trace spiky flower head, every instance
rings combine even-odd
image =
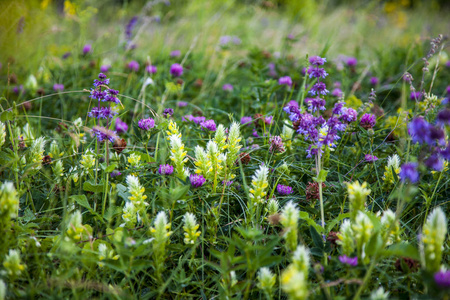
[[[64,176],[64,169],[63,164],[61,160],[59,160],[52,166],[53,173],[57,182],[60,182],[62,177]]]
[[[42,160],[44,156],[43,154],[44,152],[45,142],[46,144],[45,139],[44,137],[39,137],[39,138],[33,141],[30,149],[28,161],[33,164],[32,169],[37,170],[41,169],[42,165]]]
[[[172,231],[170,231],[171,225],[168,221],[166,213],[162,211],[157,214],[157,215],[154,222],[154,226],[150,229],[150,231],[155,240],[153,241],[157,245],[164,245],[168,242],[169,238],[172,233]]]
[[[268,202],[268,203],[265,209],[268,215],[273,215],[278,213],[279,211],[279,203],[276,198],[271,198]]]
[[[361,258],[364,263],[367,263],[369,260],[365,253],[365,249],[370,238],[373,230],[374,226],[372,222],[368,216],[364,212],[359,211],[353,224],[352,223],[352,228],[354,235],[358,252],[358,256]]]
[[[265,267],[264,267],[259,270],[258,274],[257,279],[258,280],[257,287],[266,293],[270,295],[273,288],[276,282],[276,275],[271,272],[269,268]]]
[[[297,245],[298,236],[298,227],[299,211],[295,204],[291,200],[283,208],[282,213],[281,211],[280,221],[284,229],[284,237],[286,240],[286,245],[288,249],[292,251],[296,249]]]
[[[16,218],[18,213],[19,205],[19,198],[16,190],[12,182],[3,182],[0,187],[0,220],[4,221],[9,222],[9,219]]]
[[[6,127],[4,123],[0,122],[0,148],[2,147],[5,142],[6,138]]]
[[[184,222],[183,231],[184,229],[184,243],[187,244],[194,244],[199,236],[202,234],[199,230],[198,232],[199,225],[196,220],[195,216],[191,213],[187,212],[184,216],[183,220]]]
[[[18,250],[10,249],[4,260],[3,265],[6,270],[6,273],[10,276],[14,277],[18,276],[25,270],[26,266],[26,265],[22,263],[19,251]]]
[[[133,228],[135,227],[138,220],[137,219],[137,210],[133,202],[126,202],[122,213],[122,219],[124,220],[126,228]]]
[[[372,300],[384,300],[389,299],[389,292],[385,292],[384,288],[383,287],[379,287],[378,289],[372,292],[369,299]]]
[[[388,245],[401,241],[400,234],[400,225],[397,219],[396,218],[395,214],[392,210],[388,209],[388,210],[384,211],[382,216],[381,218],[382,232],[385,237],[389,237],[388,238],[387,246]]]
[[[367,183],[365,181],[362,185],[357,181],[355,181],[355,182],[351,184],[347,184],[348,191],[350,203],[350,210],[352,218],[353,218],[357,215],[358,211],[364,211],[366,203],[366,199],[369,194],[370,194],[371,190],[366,188],[367,187]]]
[[[228,139],[227,146],[228,151],[227,154],[227,166],[229,170],[231,170],[235,162],[238,157],[239,150],[240,150],[242,146],[240,143],[241,139],[239,123],[235,122],[233,122],[229,129]]]
[[[281,286],[284,292],[288,294],[288,298],[294,300],[303,300],[308,298],[307,276],[301,271],[294,267],[291,263],[284,271],[281,276]]]
[[[69,216],[69,218],[67,228],[67,235],[70,240],[77,242],[81,240],[84,234],[89,231],[87,225],[83,225],[82,222],[82,218],[81,211],[77,210]]]
[[[442,252],[444,248],[444,242],[448,231],[447,224],[447,220],[445,214],[441,208],[437,207],[432,211],[428,217],[426,222],[423,227],[421,242],[422,244],[422,264],[425,269],[431,272],[436,272],[439,270],[442,258]]]
[[[401,169],[400,168],[400,157],[396,154],[395,154],[387,158],[387,164],[385,167],[385,171],[383,177],[385,184],[390,184],[388,185],[394,184],[395,180],[394,181],[393,170],[398,177],[399,174]]]
[[[80,162],[80,163],[84,169],[89,170],[91,170],[95,165],[95,157],[93,152],[91,149],[87,149],[89,150],[86,150],[85,154],[82,155],[82,159]]]
[[[139,178],[133,175],[128,175],[126,179],[128,187],[128,190],[131,195],[131,196],[127,198],[134,204],[139,211],[142,211],[148,204],[148,203],[144,201],[148,198],[145,194],[144,196],[145,188],[139,183]]]
[[[310,264],[310,252],[306,247],[302,245],[298,245],[297,249],[294,252],[292,258],[292,262],[295,267],[302,272],[307,275]]]
[[[214,141],[217,143],[219,151],[223,151],[227,148],[226,139],[227,139],[225,131],[225,127],[221,124],[220,123],[217,127],[214,138]]]
[[[187,160],[186,156],[188,152],[184,150],[184,145],[182,142],[181,138],[177,134],[172,134],[174,135],[170,135],[170,148],[171,153],[170,158],[174,164],[176,172],[176,174],[180,179],[185,180],[186,177],[189,176],[189,171],[184,167],[185,163]]]
[[[337,235],[339,239],[335,242],[338,244],[342,246],[342,253],[346,255],[351,255],[354,250],[355,245],[354,244],[354,240],[353,238],[354,236],[350,221],[347,219],[341,224],[340,231]]]
[[[268,180],[267,182],[269,168],[265,167],[267,166],[261,165],[259,169],[257,170],[252,178],[252,182],[249,195],[251,202],[255,204],[261,204],[264,202],[266,194],[266,190],[268,186]]]

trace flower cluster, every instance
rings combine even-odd
[[[250,194],[249,195],[251,202],[252,203],[258,205],[258,204],[262,204],[265,199],[266,194],[267,194],[266,190],[268,186],[268,181],[267,181],[269,169],[266,166],[262,165],[260,167],[255,173],[252,178],[251,188],[249,190]]]
[[[325,83],[320,81],[328,75],[324,69],[320,67],[326,62],[325,58],[315,56],[310,58],[311,66],[308,71],[311,77],[317,78],[317,82],[313,85],[309,92],[315,98],[308,98],[304,101],[308,106],[308,111],[302,112],[301,108],[296,105],[291,104],[285,107],[284,111],[289,114],[289,117],[298,133],[304,135],[305,140],[309,140],[311,143],[307,151],[307,158],[323,153],[323,147],[333,147],[335,140],[339,139],[338,132],[346,129],[348,123],[356,121],[357,112],[351,108],[344,107],[345,103],[341,102],[336,103],[328,120],[326,120],[317,112],[325,109],[326,101],[320,96],[328,94]]]
[[[183,228],[184,232],[184,243],[187,244],[194,244],[198,238],[201,234],[201,233],[202,232],[198,231],[199,225],[196,220],[195,216],[191,213],[186,213],[183,218],[184,224]]]
[[[295,204],[290,200],[283,208],[282,213],[281,211],[280,221],[284,229],[284,237],[286,241],[286,246],[289,250],[293,251],[297,247],[298,239],[298,227],[299,211]]]
[[[308,270],[310,262],[310,255],[309,251],[306,247],[299,245],[293,254],[292,261],[293,261],[283,272],[281,276],[281,286],[284,291],[289,295],[289,299],[295,299],[302,300],[308,298],[308,288],[307,284],[308,274]]]
[[[293,188],[289,186],[278,184],[277,186],[277,190],[278,194],[283,195],[283,196],[291,194],[293,192]]]

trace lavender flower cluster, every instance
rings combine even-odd
[[[354,109],[345,107],[343,102],[336,103],[334,107],[330,118],[326,121],[318,112],[325,109],[326,101],[321,97],[329,93],[324,82],[320,81],[329,74],[321,67],[326,62],[326,58],[322,58],[318,56],[314,56],[309,59],[311,65],[308,69],[309,77],[318,79],[308,93],[316,97],[310,98],[306,98],[305,102],[308,106],[307,111],[304,111],[295,104],[291,103],[283,109],[288,114],[296,129],[297,133],[304,135],[305,139],[311,142],[307,152],[307,157],[311,157],[323,153],[323,146],[331,147],[335,146],[334,142],[339,139],[338,132],[345,130],[348,124],[357,120],[357,113]]]

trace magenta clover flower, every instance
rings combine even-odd
[[[290,76],[283,76],[285,77],[280,77],[278,81],[279,85],[285,85],[291,87],[292,85],[292,80]]]
[[[443,289],[450,289],[450,271],[445,271],[441,270],[441,271],[435,273],[433,277],[434,277],[435,282],[437,285],[439,287]]]
[[[198,174],[191,174],[189,178],[190,178],[191,185],[195,188],[201,187],[206,181],[206,180],[202,175]]]
[[[64,85],[62,84],[57,84],[57,83],[53,85],[53,87],[54,91],[58,92],[62,92],[64,89]]]
[[[222,90],[224,91],[228,91],[229,92],[233,91],[233,86],[230,84],[225,84],[222,86]]]
[[[177,77],[181,76],[183,73],[183,67],[179,64],[176,63],[172,64],[170,68],[170,72],[172,76]]]
[[[252,121],[252,117],[250,116],[243,116],[240,121],[241,124],[244,125],[251,126]]]
[[[155,74],[157,71],[157,67],[153,65],[150,65],[146,66],[145,70],[150,74]]]
[[[214,121],[215,120],[208,120],[201,122],[200,125],[202,129],[206,129],[210,131],[216,131],[216,125]]]
[[[341,255],[343,256],[339,256],[339,261],[344,264],[355,267],[356,266],[358,265],[358,257],[356,257],[352,258],[345,255]]]
[[[365,156],[365,161],[368,162],[374,162],[378,160],[378,159],[375,155],[367,154]]]
[[[90,51],[91,53],[92,48],[91,44],[87,44],[83,47],[82,51],[84,56],[85,55],[87,55]]]
[[[129,62],[127,65],[128,69],[129,69],[134,72],[137,72],[139,69],[139,64],[138,62],[133,60],[134,61]]]
[[[118,134],[119,133],[123,133],[127,132],[128,128],[128,127],[127,123],[123,122],[119,117],[117,120],[116,118],[116,123],[115,128]]]
[[[293,192],[293,188],[289,186],[278,184],[277,186],[277,190],[278,194],[286,196],[287,195],[291,194]]]
[[[162,175],[171,175],[173,173],[174,169],[175,168],[171,165],[167,164],[163,164],[159,166],[158,173]]]
[[[147,131],[155,127],[155,121],[151,118],[147,118],[149,119],[142,119],[138,121],[138,127],[143,130]]]

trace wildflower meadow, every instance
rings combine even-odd
[[[447,1],[391,0],[336,1],[292,0],[188,0],[7,0],[0,3],[0,299],[444,299],[450,299],[450,245],[449,241],[450,157],[450,6]]]

